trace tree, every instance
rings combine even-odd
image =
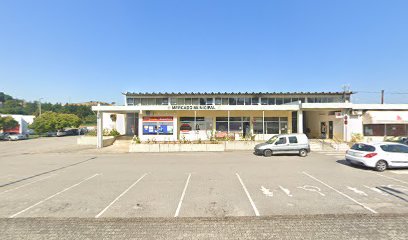
[[[3,131],[12,129],[18,126],[19,125],[18,123],[14,118],[10,116],[5,116],[7,117],[0,117],[0,129],[3,130]]]
[[[36,118],[35,119],[33,123],[30,127],[36,131],[38,133],[43,133],[51,131],[62,130],[65,128],[72,127],[78,127],[81,123],[81,119],[77,116],[73,114],[66,114],[50,112],[45,112],[40,116]]]

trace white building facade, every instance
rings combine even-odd
[[[244,139],[265,140],[276,134],[291,133],[306,133],[309,138],[324,138],[335,139],[339,141],[350,141],[354,134],[362,134],[366,140],[375,140],[382,139],[386,136],[408,136],[408,104],[354,104],[350,102],[352,92],[310,92],[278,93],[274,92],[254,93],[128,93],[123,93],[126,103],[122,106],[95,106],[91,108],[98,113],[98,147],[101,147],[103,129],[117,129],[122,135],[138,136],[141,141],[167,141],[188,140],[192,141],[207,140],[214,138],[240,140]]]

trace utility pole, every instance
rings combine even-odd
[[[384,104],[384,90],[381,90],[381,104]]]
[[[44,98],[40,98],[39,101],[39,115],[40,117],[42,113],[41,110],[41,100]]]

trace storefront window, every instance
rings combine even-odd
[[[132,106],[134,105],[134,98],[127,98],[127,105]]]
[[[222,99],[220,98],[215,98],[215,105],[221,105],[222,103]]]
[[[254,118],[253,128],[254,130],[254,134],[264,134],[262,133],[269,134],[283,134],[288,132],[288,118],[284,117],[278,118],[280,117],[265,117],[264,120],[264,127],[262,123],[262,118]],[[264,129],[265,127],[265,131],[264,133]]]
[[[201,131],[212,130],[212,118],[199,117],[193,118],[195,117],[180,117],[180,121],[181,123],[180,128],[180,132],[183,133],[188,133],[191,131]]]
[[[185,99],[183,98],[177,98],[177,105],[184,105],[185,103]]]
[[[199,105],[200,101],[199,98],[192,98],[192,104],[190,105]]]
[[[173,135],[173,117],[161,117],[156,116],[152,117],[143,117],[143,135]]]
[[[250,100],[253,100],[251,101],[252,103],[250,104],[254,105],[258,105],[259,103],[259,98],[258,97],[254,97]]]
[[[385,125],[383,124],[365,124],[363,127],[364,131],[364,135],[367,136],[385,136]]]
[[[227,98],[222,98],[222,105],[228,105],[229,101],[229,99]]]
[[[244,105],[244,98],[237,98],[237,105]]]
[[[405,136],[406,134],[406,125],[402,124],[386,124],[386,135],[389,136]]]

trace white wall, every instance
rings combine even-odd
[[[13,119],[17,121],[19,125],[19,133],[26,134],[28,133],[28,126],[34,122],[35,116],[31,115],[19,115],[5,114],[1,114],[0,116],[3,117],[9,116],[13,117]]]
[[[103,128],[106,129],[110,130],[115,129],[122,135],[126,134],[125,129],[125,114],[116,114],[116,122],[113,122],[110,117],[112,113],[103,113]]]
[[[303,114],[306,114],[305,120],[306,126],[304,130],[302,131],[306,132],[307,127],[311,130],[310,135],[311,138],[321,138],[321,131],[320,126],[321,122],[326,122],[327,130],[327,138],[329,132],[328,128],[329,124],[328,121],[333,121],[333,134],[337,139],[342,140],[343,138],[343,119],[341,118],[336,118],[335,115],[328,115],[329,111],[303,111]]]

